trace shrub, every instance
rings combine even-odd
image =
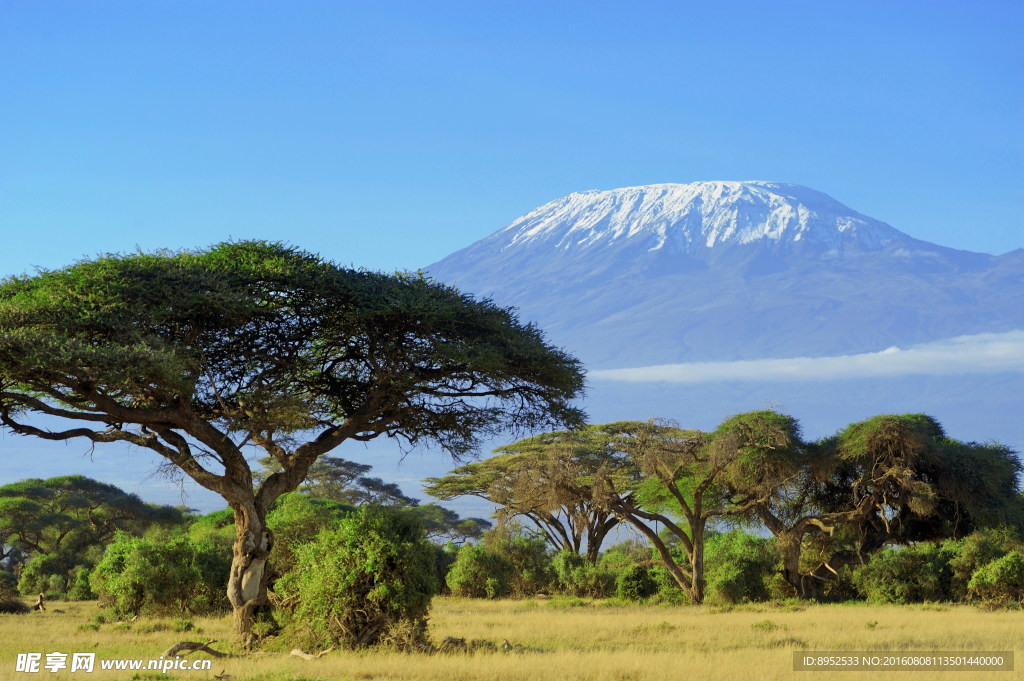
[[[67,598],[70,600],[91,600],[97,598],[91,588],[90,582],[91,570],[84,566],[80,566],[72,572],[72,580],[67,592]]]
[[[508,595],[518,598],[534,595],[549,588],[553,580],[553,574],[550,555],[547,549],[547,543],[539,537],[528,534],[516,525],[506,525],[487,532],[484,537],[484,546],[508,563],[512,567],[506,578]]]
[[[104,604],[112,606],[117,615],[123,617],[141,613],[160,614],[204,614],[221,612],[227,610],[226,587],[231,560],[222,548],[206,542],[194,542],[184,533],[162,540],[134,537],[120,532],[92,572],[90,586]]]
[[[706,596],[709,601],[730,604],[746,602],[765,601],[771,599],[776,574],[781,570],[780,560],[772,545],[772,540],[754,536],[738,530],[728,532],[710,537],[706,543],[705,566]]]
[[[63,599],[67,584],[66,577],[73,564],[71,557],[61,554],[41,554],[35,556],[25,565],[18,582],[18,589],[24,595],[35,595],[43,592],[50,599]]]
[[[456,596],[483,598],[498,598],[506,596],[509,592],[509,584],[514,568],[510,563],[485,545],[464,545],[459,551],[446,576],[446,582],[452,594]]]
[[[267,526],[274,535],[274,544],[271,557],[271,565],[275,574],[279,576],[291,571],[296,563],[296,552],[299,547],[314,540],[325,529],[336,527],[340,521],[355,509],[328,499],[313,498],[304,494],[293,492],[280,497],[267,517]]]
[[[1015,603],[1024,608],[1024,554],[1017,551],[1012,551],[1001,558],[982,567],[973,574],[968,586],[969,590],[990,604],[1003,606]]]
[[[457,558],[459,550],[453,543],[449,542],[443,546],[433,544],[435,572],[439,589],[439,594],[446,595],[451,595],[451,590],[447,583],[447,577]]]
[[[602,553],[599,563],[602,568],[617,573],[632,565],[647,563],[652,559],[652,548],[644,542],[636,539],[630,539],[612,546]]]
[[[623,569],[616,578],[616,594],[620,599],[635,601],[640,601],[650,597],[658,592],[658,585],[646,567],[638,565],[632,565]]]
[[[583,557],[570,551],[559,551],[552,560],[552,566],[555,573],[560,590],[567,595],[581,597],[609,597],[615,593],[616,583],[616,575],[611,571],[591,564]]]
[[[364,506],[340,521],[336,528],[322,531],[313,542],[296,548],[296,568],[284,575],[275,587],[291,614],[287,632],[297,644],[314,648],[324,648],[331,645],[361,647],[399,638],[407,647],[426,643],[426,624],[430,602],[437,589],[433,547],[426,538],[420,521],[410,513],[393,508]]]
[[[888,549],[874,556],[868,564],[854,570],[854,583],[869,602],[901,604],[949,600],[952,577],[952,570],[949,564],[955,553],[950,545],[929,543],[915,546]]]
[[[969,594],[969,583],[973,575],[982,567],[1002,557],[1015,548],[1020,546],[1021,542],[1015,532],[1007,528],[979,530],[959,541],[949,540],[946,545],[956,554],[949,562],[951,573],[951,599],[960,601],[967,599]]]

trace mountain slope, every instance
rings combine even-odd
[[[537,322],[551,338],[597,368],[693,361],[825,355],[872,351],[961,335],[1024,328],[1024,250],[998,256],[958,251],[914,239],[886,224],[860,214],[820,192],[795,185],[761,182],[705,182],[686,184],[667,184],[571,194],[539,207],[503,229],[426,268],[433,278],[519,308],[523,318]]]

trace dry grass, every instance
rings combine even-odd
[[[479,652],[469,655],[412,655],[384,652],[336,652],[312,663],[280,654],[261,654],[242,659],[215,660],[212,672],[143,673],[140,679],[208,680],[225,669],[233,681],[333,681],[337,679],[395,681],[501,680],[506,681],[661,681],[667,679],[755,680],[832,678],[832,672],[792,672],[793,651],[989,651],[1018,649],[1024,635],[1024,614],[1019,611],[984,612],[968,607],[908,607],[812,606],[805,608],[748,607],[722,612],[710,608],[625,606],[590,603],[574,607],[554,601],[494,601],[437,599],[431,622],[432,637],[439,641],[447,636],[488,640],[500,645],[505,639],[524,648],[508,653]],[[96,652],[99,658],[153,658],[178,640],[231,640],[230,618],[192,620],[202,633],[174,633],[172,620],[143,620],[124,631],[105,623],[96,631],[78,629],[100,611],[91,603],[53,604],[50,613],[0,617],[0,679],[34,678],[14,672],[16,652]],[[846,672],[841,678],[900,679],[961,679],[963,673],[903,672]],[[90,674],[40,672],[47,678],[132,679],[132,672],[97,672]],[[966,676],[972,680],[1021,678],[1019,672],[975,672]]]

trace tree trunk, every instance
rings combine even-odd
[[[803,574],[800,569],[800,562],[803,531],[790,531],[776,534],[777,544],[777,549],[782,557],[784,578],[796,591],[799,597],[807,600],[820,598],[822,594],[823,579],[813,574]]]
[[[672,556],[668,548],[659,536],[642,521],[624,513],[623,518],[643,534],[651,543],[658,552],[662,560],[663,565],[680,588],[690,596],[694,603],[698,605],[702,603],[703,593],[699,595],[693,590],[694,580],[692,572],[688,574],[681,569]]]
[[[232,607],[236,632],[244,645],[249,646],[253,643],[251,630],[257,611],[268,603],[267,590],[269,578],[267,562],[272,545],[272,535],[266,527],[264,514],[259,512],[254,502],[232,504],[236,528],[231,567],[227,590],[228,599]]]
[[[691,525],[692,541],[691,570],[691,590],[693,597],[695,603],[699,604],[703,603],[705,592],[704,559],[705,542],[704,537],[704,528],[695,523]]]

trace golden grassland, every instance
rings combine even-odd
[[[233,651],[230,618],[192,618],[196,631],[175,633],[176,619],[141,618],[130,625],[105,623],[90,629],[96,615],[103,613],[95,603],[52,603],[48,612],[0,616],[0,679],[165,679],[207,681],[225,672],[232,681],[324,681],[347,680],[412,681],[559,681],[563,680],[608,681],[832,679],[837,672],[793,670],[793,651],[876,651],[880,654],[928,651],[1013,651],[1021,658],[1024,639],[1024,614],[1021,610],[985,611],[966,606],[764,605],[722,610],[709,607],[627,606],[613,601],[550,600],[496,601],[437,598],[432,611],[431,637],[438,642],[449,636],[518,644],[511,652],[478,651],[471,654],[410,654],[381,651],[337,651],[310,662],[282,653],[260,653],[245,657],[214,660],[212,671],[133,672],[117,671],[64,672],[14,673],[18,652],[96,652],[97,659],[154,658],[181,640],[219,640],[212,648]],[[1014,671],[937,672],[933,671],[847,671],[837,675],[842,679],[968,679],[972,681],[1024,679],[1024,659],[1017,659]]]

